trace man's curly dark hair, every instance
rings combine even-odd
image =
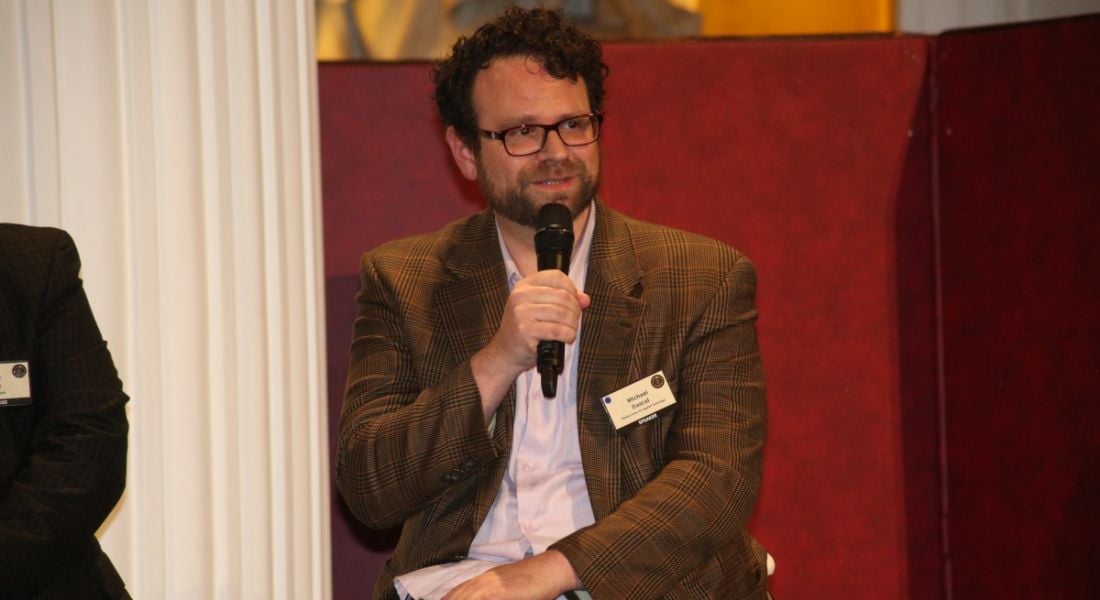
[[[559,12],[539,8],[526,10],[512,6],[497,19],[483,25],[470,37],[460,37],[453,46],[451,56],[435,66],[432,75],[435,86],[435,101],[444,124],[454,126],[460,139],[474,149],[479,148],[478,128],[472,98],[473,84],[478,73],[497,57],[530,56],[538,60],[550,75],[560,79],[583,80],[586,86],[592,112],[601,112],[605,94],[603,82],[610,70],[602,59],[601,45],[565,21]]]

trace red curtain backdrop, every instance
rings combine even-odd
[[[956,598],[1100,598],[1100,407],[1100,129],[1100,18],[947,34],[937,41],[934,62],[940,92],[936,127],[943,297],[944,368],[950,548]]]
[[[1052,476],[1061,522],[1042,514],[1017,513],[1014,525],[1048,533],[1019,539],[1048,548],[1056,540],[1087,563],[1096,523],[1082,503],[1096,497],[1097,411],[1082,404],[1099,396],[1096,318],[1074,319],[1096,303],[1095,256],[1082,232],[1096,230],[1096,162],[1097,58],[1070,63],[1061,76],[1036,77],[1062,54],[1097,47],[1099,19],[1017,28],[981,38],[997,72],[980,58],[950,60],[954,48],[970,53],[968,33],[941,39],[917,37],[739,40],[605,46],[609,65],[601,198],[631,215],[716,237],[748,253],[759,269],[760,334],[769,388],[769,430],[763,487],[751,530],[778,560],[778,571],[770,583],[777,598],[933,598],[945,595],[942,495],[950,491],[954,580],[989,579],[989,546],[1011,549],[1017,540],[989,522],[1024,504],[1002,504],[1003,512],[987,508],[1011,489],[980,448],[1004,446],[1023,409],[1046,416],[1028,427],[1036,435],[1053,420],[1057,426],[1035,443],[1068,435],[1048,464],[1034,446],[1017,450],[1046,466],[1024,481],[1032,490]],[[331,429],[335,440],[353,316],[359,254],[383,241],[435,229],[482,207],[477,192],[453,169],[430,98],[429,65],[416,64],[325,64],[320,69],[322,167],[325,219]],[[1011,372],[1031,402],[1006,407],[1002,390],[965,357],[992,353],[1014,310],[1050,309],[1060,297],[1066,328],[1076,323],[1076,358],[1054,360],[1037,382],[1026,367]],[[1050,274],[1073,281],[1044,289],[1048,304],[1003,303],[1007,295],[990,296],[981,313],[1010,312],[990,321],[987,337],[957,337],[975,322],[970,296],[1047,272],[979,269],[1023,228],[1049,242],[1068,224],[1076,234],[1050,252],[1064,263]],[[364,598],[398,534],[360,527],[333,493],[334,597]],[[1016,131],[1046,122],[1032,114],[1065,110],[1052,127],[1080,123],[1076,136],[1046,136],[1040,148],[1058,148],[1059,163],[1020,163],[1013,146],[985,139],[999,131],[982,86],[1004,85],[1003,71],[1013,72],[1012,89],[1036,86],[1033,103],[1010,108]],[[993,187],[974,189],[969,177],[973,154],[982,154],[990,183],[1028,191],[1013,178],[995,176],[1007,165],[1019,179],[1041,180],[1077,165],[1092,175],[1062,176],[1050,200],[1010,211],[997,235],[972,236],[981,223],[965,202],[997,204]],[[1014,32],[1033,31],[1046,55],[1036,61],[1028,51],[1000,54],[988,48],[1019,43]],[[987,469],[988,481],[968,487],[956,481],[959,469]],[[1091,421],[1052,416],[1071,406],[1091,412]],[[1053,395],[1036,391],[1059,375],[1071,379]],[[1078,199],[1056,219],[1042,210],[1069,198]],[[950,123],[976,123],[967,136],[943,133]],[[989,597],[980,584],[959,588],[960,597]],[[1069,28],[1081,40],[1067,46],[1053,27]],[[1017,562],[1031,562],[1040,547],[1015,550]],[[1056,524],[1092,525],[1075,538]],[[1044,339],[1054,347],[1065,332],[1055,328]],[[1029,361],[1051,348],[1037,346],[1019,359]],[[937,319],[937,288],[942,296],[945,319]],[[1073,580],[1068,589],[1085,590],[1086,580]],[[1002,559],[999,570],[1025,570]],[[1088,107],[1072,100],[1079,93],[1092,100]],[[989,430],[990,413],[1005,427]],[[1060,101],[1043,100],[1045,85]],[[945,463],[951,488],[941,489]],[[939,435],[946,415],[948,444]],[[1051,509],[1037,500],[1028,509]]]

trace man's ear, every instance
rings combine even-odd
[[[448,126],[445,135],[446,141],[451,151],[454,160],[460,171],[465,178],[472,181],[477,180],[477,168],[475,151],[466,144],[458,135],[454,126]]]

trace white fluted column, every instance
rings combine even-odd
[[[323,285],[312,0],[0,0],[0,175],[0,220],[60,226],[74,235],[84,259],[83,275],[92,304],[131,398],[128,487],[121,505],[101,532],[101,540],[136,598],[330,598],[327,439],[325,409]]]

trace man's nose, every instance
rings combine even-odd
[[[568,147],[563,141],[559,133],[556,129],[551,131],[546,131],[546,138],[540,154],[544,159],[551,159],[564,158],[568,152]]]

